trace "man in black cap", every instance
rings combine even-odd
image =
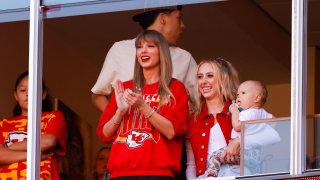
[[[161,33],[169,43],[173,66],[173,77],[183,82],[189,94],[190,102],[193,102],[195,83],[196,62],[189,52],[188,52],[176,46],[183,29],[185,26],[182,20],[182,14],[181,10],[182,6],[178,6],[174,7],[167,7],[147,10],[132,17],[134,21],[139,23],[143,29],[155,30]],[[136,50],[135,47],[135,39],[125,40],[117,42],[111,47],[107,55],[102,69],[96,83],[92,89],[92,100],[95,105],[102,113],[108,103],[108,96],[112,93],[113,89],[112,87],[117,79],[123,81],[127,81],[133,79],[133,74]]]
[[[173,8],[163,8],[153,9],[147,10],[142,13],[133,16],[133,21],[138,22],[143,29],[145,30],[147,29],[159,31],[166,39],[170,46],[177,46],[177,43],[182,33],[183,28],[185,27],[183,22],[182,19],[182,6],[177,6]],[[156,22],[158,17],[160,22]]]

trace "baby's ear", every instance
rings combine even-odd
[[[259,103],[260,102],[262,97],[260,96],[262,95],[258,94],[255,96],[254,102],[257,103]]]

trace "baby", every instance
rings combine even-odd
[[[241,121],[254,120],[269,119],[273,118],[273,115],[267,112],[262,108],[266,101],[268,93],[265,87],[262,83],[258,81],[249,80],[242,83],[239,87],[237,93],[237,99],[230,105],[229,110],[232,115],[232,122],[233,128],[231,137],[232,139],[240,137]],[[273,128],[263,122],[258,124],[253,124],[248,127],[245,132],[246,137],[249,135],[255,135],[266,132],[271,133],[274,138],[266,143],[272,144],[281,140],[278,134]],[[263,143],[261,144],[256,144],[251,146],[252,150],[245,151],[245,157],[246,161],[250,161],[253,165],[249,165],[250,173],[259,173],[260,170],[258,165],[260,158],[259,154],[260,150],[259,147],[267,145]],[[220,170],[220,164],[221,166],[220,157],[221,153],[224,151],[224,147],[220,150],[212,153],[209,160],[207,164],[207,170],[205,174],[206,177],[217,177]],[[236,174],[240,172],[239,162],[235,162],[237,163],[231,168],[235,171],[234,174]],[[235,161],[234,157],[231,157],[231,161]],[[254,156],[251,155],[254,154]]]
[[[273,115],[267,112],[262,108],[265,103],[267,99],[268,93],[266,87],[262,83],[258,81],[249,80],[242,83],[241,84],[238,89],[236,102],[229,106],[229,110],[232,114],[232,122],[233,128],[231,137],[232,139],[240,137],[241,121],[252,120],[270,119],[273,118]],[[258,129],[254,130],[254,132],[246,132],[246,136],[249,133],[254,133],[262,127]],[[243,111],[239,112],[239,108],[243,109]]]

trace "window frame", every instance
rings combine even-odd
[[[290,175],[284,174],[271,175],[277,178],[281,177],[286,178],[311,175],[319,175],[320,171],[306,173],[306,152],[305,154],[306,142],[305,136],[306,128],[306,77],[307,71],[306,67],[307,63],[306,53],[307,43],[307,0],[292,0],[292,19],[291,52],[291,101],[291,150],[290,154],[291,159],[290,164]],[[40,152],[39,144],[40,140],[40,132],[39,134],[41,115],[41,100],[42,74],[42,65],[43,61],[42,56],[42,44],[43,20],[45,15],[40,12],[44,12],[44,8],[40,4],[40,0],[30,0],[30,33],[29,56],[29,96],[31,100],[28,105],[30,110],[28,114],[28,167],[27,171],[28,179],[38,179],[39,176]],[[264,178],[267,176],[262,175],[254,177],[255,179]],[[46,17],[58,17],[51,14],[46,14]],[[66,10],[69,8],[76,8],[75,6],[65,6]],[[250,178],[252,177],[237,177],[237,179]],[[114,9],[113,11],[120,10],[118,9]],[[75,9],[75,13],[79,11]],[[37,121],[32,121],[33,118]],[[65,13],[63,16],[67,16]]]

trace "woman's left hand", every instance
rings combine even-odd
[[[138,92],[138,93],[133,92],[131,89],[126,89],[124,93],[124,97],[126,101],[128,104],[137,108],[138,108],[144,104],[145,102],[143,98],[143,95],[142,94]]]
[[[230,140],[228,145],[223,153],[221,154],[220,159],[222,163],[233,164],[239,164],[240,162],[240,138],[235,138],[237,139]]]

